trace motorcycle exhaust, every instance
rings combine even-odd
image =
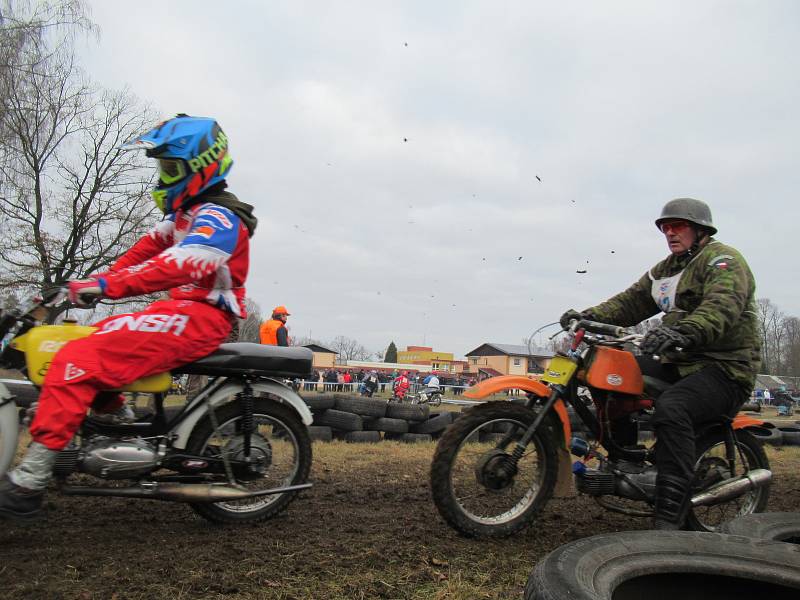
[[[712,505],[731,500],[752,490],[763,487],[771,481],[772,475],[771,471],[764,469],[754,469],[741,476],[723,481],[710,488],[695,495],[691,498],[691,503],[693,507]]]
[[[312,487],[311,483],[300,484],[265,490],[251,491],[222,484],[197,484],[145,482],[138,486],[121,488],[99,488],[83,486],[61,486],[60,491],[63,495],[80,496],[108,496],[182,502],[214,502],[238,500],[297,491]]]

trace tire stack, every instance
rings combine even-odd
[[[428,405],[393,403],[381,399],[341,394],[315,394],[302,397],[311,410],[314,420],[308,431],[313,440],[320,441],[343,440],[347,442],[359,442],[374,443],[386,439],[410,443],[430,441],[437,437],[452,423],[453,413],[447,411],[431,412]]]

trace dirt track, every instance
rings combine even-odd
[[[150,598],[421,598],[519,598],[528,574],[539,558],[564,542],[603,532],[647,528],[647,522],[605,512],[586,497],[552,501],[538,522],[518,537],[499,541],[477,541],[460,538],[441,521],[430,500],[426,477],[433,445],[412,448],[388,442],[375,445],[315,444],[314,488],[297,499],[284,514],[262,525],[233,528],[210,526],[183,505],[118,499],[66,498],[50,494],[47,518],[32,525],[14,526],[0,522],[0,598]],[[795,511],[800,503],[800,473],[794,459],[790,468],[777,469],[769,509]]]

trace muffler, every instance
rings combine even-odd
[[[224,484],[174,483],[144,482],[136,486],[122,488],[77,486],[60,486],[60,492],[65,495],[78,496],[108,496],[182,502],[215,502],[241,500],[261,496],[278,494],[297,491],[312,487],[311,483],[300,484],[265,490],[251,491],[234,487]]]
[[[741,476],[723,481],[693,496],[691,502],[693,507],[712,505],[717,504],[734,499],[752,490],[763,487],[771,481],[772,475],[771,471],[764,469],[754,469]]]

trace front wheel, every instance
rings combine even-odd
[[[265,398],[254,398],[254,430],[251,436],[250,457],[254,464],[249,473],[237,473],[237,484],[254,491],[277,488],[304,483],[309,475],[312,459],[312,451],[308,430],[294,410],[279,403]],[[244,458],[244,438],[242,428],[244,416],[241,404],[233,402],[216,409],[216,417],[219,428],[215,431],[209,414],[200,420],[191,435],[186,450],[191,454],[220,458],[225,454],[231,460],[239,461]],[[236,523],[261,521],[271,517],[283,510],[297,495],[296,491],[234,501],[211,503],[190,503],[193,510],[210,521],[221,523]]]
[[[769,485],[756,489],[729,501],[709,506],[701,506],[690,510],[687,517],[686,526],[690,530],[711,532],[718,531],[723,524],[737,517],[762,512],[766,509],[769,493]],[[696,479],[699,483],[700,491],[734,476],[731,472],[726,458],[725,435],[723,431],[714,431],[701,438],[696,444],[698,458],[695,466]],[[737,446],[735,476],[739,476],[754,469],[769,469],[769,462],[761,443],[747,431],[737,430],[735,434]],[[741,464],[743,456],[746,464]]]
[[[475,407],[456,420],[444,433],[437,445],[430,472],[433,501],[446,523],[467,537],[506,537],[525,527],[541,510],[552,495],[557,475],[557,436],[550,417],[543,421],[516,465],[511,456],[516,442],[534,421],[537,412],[524,406],[502,402],[491,402]]]

